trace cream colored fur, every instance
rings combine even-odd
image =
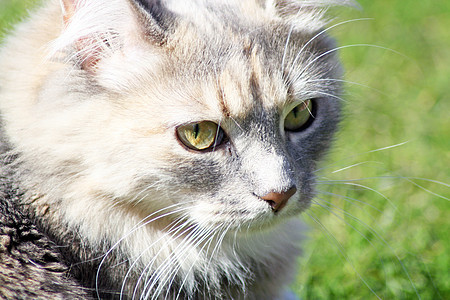
[[[167,8],[185,18],[186,29],[174,32],[166,46],[173,49],[172,60],[167,58],[159,47],[147,41],[127,0],[93,1],[80,1],[76,13],[66,25],[63,21],[60,2],[51,1],[17,29],[6,41],[0,57],[0,111],[6,133],[15,153],[19,153],[24,175],[20,180],[26,191],[26,201],[33,200],[31,207],[35,214],[53,224],[62,224],[79,235],[84,242],[94,248],[108,240],[131,263],[132,271],[124,281],[124,292],[133,292],[136,276],[143,273],[142,282],[150,274],[154,292],[162,298],[175,273],[183,279],[188,291],[196,289],[195,271],[210,279],[211,286],[220,286],[219,269],[242,287],[241,291],[229,291],[237,298],[259,299],[281,297],[281,286],[287,285],[295,272],[295,259],[299,252],[301,224],[294,216],[309,205],[301,201],[300,190],[280,213],[284,218],[275,219],[265,203],[243,188],[241,203],[237,206],[252,213],[231,219],[214,213],[225,209],[220,205],[208,202],[208,193],[193,199],[183,197],[176,185],[161,170],[176,168],[175,161],[189,161],[193,154],[180,147],[172,129],[178,125],[206,119],[228,127],[230,132],[238,134],[240,127],[236,120],[255,110],[255,102],[247,96],[252,88],[247,82],[252,73],[257,74],[264,95],[261,107],[281,109],[283,117],[297,104],[318,94],[312,80],[321,77],[311,74],[294,76],[293,81],[298,98],[289,102],[283,97],[287,92],[282,80],[274,82],[262,62],[262,51],[253,48],[249,64],[236,49],[231,49],[225,58],[231,60],[217,75],[202,79],[183,77],[178,81],[171,79],[171,65],[196,52],[191,42],[184,45],[183,41],[200,40],[198,47],[202,47],[202,36],[213,36],[220,25],[211,13],[202,13],[203,6],[211,3],[246,16],[245,22],[256,28],[276,23],[314,35],[324,26],[323,8],[329,5],[350,4],[350,1],[295,1],[299,9],[283,17],[276,12],[275,1],[269,1],[261,7],[258,1],[166,1]],[[241,167],[253,175],[259,193],[264,194],[283,185],[289,173],[284,168],[285,156],[266,148],[266,144],[256,142],[247,146],[245,139],[235,142],[248,150]],[[262,261],[275,278],[250,283],[247,263],[251,259]],[[86,71],[74,67],[95,51],[99,53],[98,64]],[[218,97],[219,85],[231,118],[225,119]],[[91,37],[87,46],[75,51],[77,43],[86,36]],[[245,186],[240,179],[230,183],[229,191]],[[286,62],[292,63],[296,53],[288,49]],[[204,239],[197,238],[194,243],[187,243],[186,239],[204,234]],[[294,73],[309,64],[292,68]],[[203,158],[209,158],[219,154],[208,153]],[[175,223],[182,219],[184,224]]]

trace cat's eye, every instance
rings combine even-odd
[[[200,151],[205,150],[211,149],[221,144],[223,140],[224,136],[223,130],[215,123],[211,121],[202,121],[200,122],[192,123],[185,125],[179,126],[176,130],[178,138],[185,146],[191,149]]]
[[[299,131],[306,127],[310,122],[311,119],[314,118],[312,114],[313,108],[313,104],[311,100],[306,100],[296,106],[289,112],[284,121],[284,126],[285,130],[290,131]]]

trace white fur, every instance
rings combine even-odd
[[[266,297],[278,297],[279,289],[292,278],[299,245],[302,224],[291,216],[304,208],[292,201],[281,215],[288,221],[275,221],[268,204],[251,193],[255,190],[260,195],[283,188],[288,180],[288,163],[282,153],[266,149],[267,145],[255,143],[250,145],[242,166],[249,174],[255,174],[254,187],[237,178],[226,191],[234,195],[239,188],[242,201],[234,207],[224,207],[219,202],[209,203],[209,194],[195,198],[179,196],[179,187],[172,185],[171,178],[160,170],[174,168],[167,159],[173,156],[181,162],[190,160],[195,154],[190,153],[177,142],[172,129],[177,125],[207,118],[220,123],[223,117],[221,109],[215,100],[217,83],[207,78],[198,84],[195,91],[190,83],[179,83],[174,87],[163,75],[164,59],[156,46],[144,41],[129,4],[123,0],[79,0],[76,11],[68,24],[63,25],[59,4],[54,1],[35,16],[31,22],[19,28],[0,55],[0,70],[9,70],[0,74],[0,107],[7,135],[30,174],[22,183],[30,191],[29,198],[42,194],[35,205],[50,205],[54,211],[51,217],[80,234],[84,242],[97,248],[105,239],[120,249],[126,259],[131,261],[137,272],[154,275],[150,278],[158,292],[162,292],[176,273],[185,280],[184,285],[193,292],[195,286],[194,270],[211,279],[211,286],[220,284],[219,271],[229,275],[229,279],[242,286],[251,299],[261,299],[261,291],[274,291]],[[322,27],[322,6],[352,4],[352,1],[294,1],[300,7],[298,13],[282,18],[276,11],[274,1],[268,1],[264,9],[251,1],[172,1],[165,2],[171,10],[185,16],[200,27],[197,32],[213,32],[205,23],[214,23],[214,15],[204,9],[206,4],[223,5],[240,13],[253,11],[245,21],[257,24],[279,22],[312,32]],[[242,91],[237,90],[237,78],[248,78],[248,66],[237,59],[219,77],[228,99],[240,99],[227,103],[231,116],[240,116],[254,108],[254,102],[242,99],[242,93],[251,89],[243,84]],[[249,277],[246,262],[252,258],[265,264],[269,273],[278,272],[279,282],[265,281],[248,288]],[[72,61],[94,54],[100,54],[99,64],[90,72],[75,68]],[[269,86],[262,105],[278,107],[282,100],[275,97],[282,92],[282,88]],[[217,151],[203,157],[224,159],[227,154]],[[230,218],[237,209],[252,212],[243,217]],[[271,75],[259,66],[258,75],[263,79]],[[236,231],[243,225],[250,227],[248,234]],[[228,120],[230,128],[239,131],[239,124]],[[77,44],[85,38],[90,41],[79,50]],[[262,224],[260,232],[251,227],[252,223]],[[180,218],[191,220],[175,226]],[[305,78],[295,80],[299,85],[304,84]],[[143,220],[152,222],[141,227]],[[144,294],[153,286],[150,282]],[[256,57],[253,66],[258,69]],[[141,182],[150,182],[143,188]]]

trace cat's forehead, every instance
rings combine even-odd
[[[202,104],[204,110],[210,109],[212,114],[217,118],[229,117],[236,118],[243,118],[255,111],[280,111],[294,102],[305,100],[309,95],[300,95],[308,85],[308,79],[322,76],[320,72],[312,74],[317,69],[301,74],[306,76],[300,76],[298,72],[303,60],[299,60],[293,65],[295,49],[300,48],[293,41],[288,42],[288,30],[282,31],[278,34],[269,27],[256,29],[252,34],[242,34],[234,33],[229,29],[221,36],[198,39],[196,30],[182,32],[184,39],[177,41],[173,56],[168,63],[176,66],[172,79],[176,81],[188,81],[189,85],[184,85],[183,90],[196,90],[191,94],[195,95],[196,99],[185,98],[186,104]]]
[[[234,50],[221,60],[212,61],[213,59],[204,58],[208,63],[204,66],[202,61],[179,66],[182,70],[172,78],[177,81],[184,77],[182,86],[177,92],[177,100],[183,103],[187,109],[196,109],[199,114],[215,119],[232,118],[243,119],[254,111],[267,110],[277,110],[282,108],[290,101],[288,85],[284,82],[282,72],[271,66],[262,56],[255,47],[250,53],[238,53]]]
[[[244,117],[253,111],[258,110],[274,110],[282,108],[288,100],[288,88],[283,80],[282,72],[274,66],[269,66],[270,62],[263,60],[263,55],[259,52],[258,47],[254,47],[251,52],[236,59],[230,59],[218,77],[217,85],[218,93],[218,101],[222,107],[224,114],[234,117]]]
[[[331,54],[321,55],[333,46],[328,43],[328,38],[323,34],[317,35],[317,31],[304,30],[280,19],[276,20],[262,8],[257,9],[257,18],[249,17],[235,10],[245,10],[246,6],[236,6],[227,10],[217,10],[217,6],[213,6],[209,9],[203,8],[196,13],[183,5],[176,5],[174,1],[172,6],[168,5],[171,11],[176,13],[170,32],[162,45],[161,57],[162,69],[158,69],[158,90],[162,86],[167,87],[162,97],[166,103],[170,103],[170,114],[179,122],[190,122],[206,119],[219,122],[225,118],[243,119],[257,112],[282,112],[298,102],[315,97],[311,92],[321,91],[328,92],[317,84],[321,78],[328,77],[333,67],[328,65],[323,61],[335,61]],[[155,86],[153,77],[148,80],[146,86]]]

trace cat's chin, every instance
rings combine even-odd
[[[240,226],[233,228],[238,234],[253,234],[258,233],[262,231],[271,231],[295,218],[298,218],[302,212],[304,212],[306,208],[296,208],[288,211],[282,212],[274,212],[270,211],[266,215],[259,218],[243,222]]]

